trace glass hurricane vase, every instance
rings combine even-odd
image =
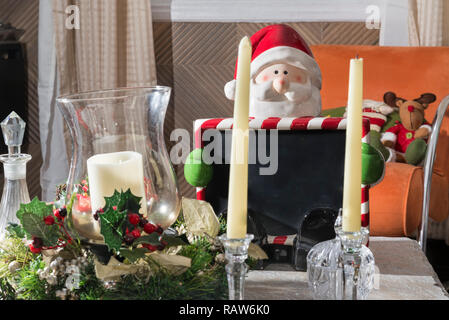
[[[88,169],[87,160],[94,156],[99,156],[108,159],[110,154],[122,154],[137,153],[142,156],[143,166],[142,189],[144,193],[141,213],[147,216],[149,221],[166,229],[175,222],[180,211],[180,201],[175,173],[170,162],[164,139],[163,130],[165,116],[170,97],[171,89],[167,87],[158,86],[143,88],[126,88],[82,93],[64,96],[57,98],[58,105],[69,128],[72,142],[72,153],[71,164],[67,184],[66,204],[73,200],[72,211],[72,218],[74,226],[82,237],[95,241],[103,241],[100,231],[99,222],[94,219],[95,209],[90,200],[91,189],[83,193],[82,187],[84,180],[88,179]],[[131,166],[127,168],[128,172],[110,171],[110,177],[106,176],[105,183],[118,179],[115,175],[140,175],[141,169]],[[127,187],[123,186],[124,192]]]

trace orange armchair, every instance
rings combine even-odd
[[[347,101],[349,66],[349,60],[357,54],[364,59],[365,70],[364,99],[382,100],[385,92],[394,90],[399,96],[411,99],[418,97],[425,92],[436,93],[437,101],[429,106],[425,115],[428,120],[433,120],[441,100],[449,94],[449,47],[396,47],[320,45],[311,47],[323,75],[323,86],[322,93],[323,109],[345,106]],[[423,168],[401,163],[387,163],[385,176],[382,182],[370,190],[370,222],[371,236],[409,236],[418,228],[422,221],[424,182]],[[447,218],[449,210],[449,113],[445,113],[442,123],[436,150],[436,158],[433,168],[429,212],[432,219],[439,222]],[[424,220],[423,227],[428,225]]]

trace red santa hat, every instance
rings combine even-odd
[[[321,71],[313,56],[312,52],[307,44],[299,34],[292,28],[286,25],[280,24],[266,27],[260,30],[251,37],[252,49],[251,76],[253,78],[264,68],[277,63],[286,63],[308,71],[313,85],[321,89]],[[225,94],[228,99],[234,100],[236,83],[237,63],[236,64],[234,79],[225,85]]]

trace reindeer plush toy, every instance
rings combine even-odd
[[[418,165],[424,159],[427,148],[427,139],[431,132],[432,128],[427,122],[424,117],[424,112],[428,105],[436,100],[436,96],[431,93],[422,94],[419,98],[412,100],[407,100],[403,98],[397,97],[395,93],[391,92],[387,92],[384,96],[384,102],[390,106],[395,108],[399,108],[399,114],[401,122],[399,122],[385,132],[381,140],[384,146],[388,148],[391,152],[390,161],[405,162],[414,165]]]

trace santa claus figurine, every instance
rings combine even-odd
[[[251,90],[250,117],[260,118],[277,117],[290,117],[319,116],[321,112],[321,72],[308,45],[296,31],[287,25],[271,25],[260,30],[251,37],[253,49],[251,67]],[[236,73],[234,79],[225,85],[225,93],[227,98],[231,100],[235,99]]]
[[[271,25],[260,30],[251,37],[252,50],[250,95],[251,96],[249,117],[265,119],[271,117],[283,118],[318,117],[321,113],[321,98],[320,93],[322,80],[320,69],[308,45],[296,31],[287,25]],[[202,149],[198,148],[189,154],[184,167],[184,175],[187,182],[195,187],[205,187],[212,178],[213,172],[212,166],[203,162]],[[384,171],[384,163],[383,156],[373,147],[364,143],[362,147],[362,184],[372,184],[381,179]],[[236,79],[236,73],[234,79],[226,84],[224,89],[226,97],[231,100],[235,99]]]

